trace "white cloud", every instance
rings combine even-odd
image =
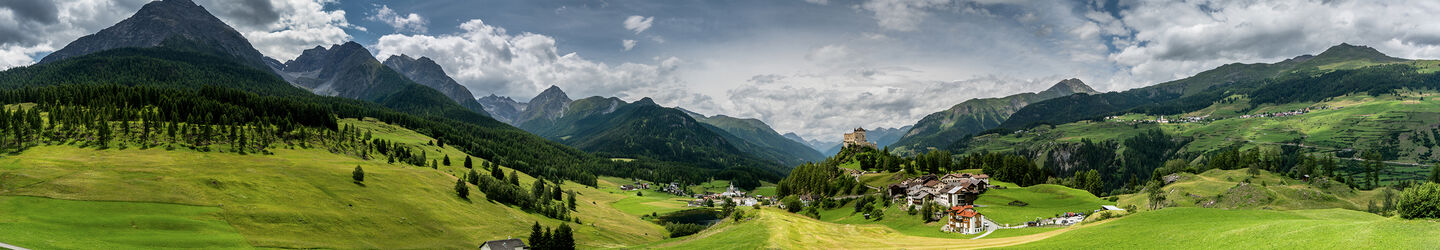
[[[803,0],[806,2],[814,4],[823,5],[828,5],[829,1],[827,0]]]
[[[1440,27],[1430,25],[1434,13],[1440,12],[1440,1],[1334,1],[1284,0],[1280,1],[1208,1],[1204,2],[1140,1],[1129,4],[1116,20],[1107,20],[1103,14],[1090,15],[1106,34],[1135,34],[1118,38],[1111,44],[1119,50],[1107,57],[1138,80],[1127,87],[1136,87],[1184,77],[1231,62],[1273,62],[1300,55],[1318,53],[1326,48],[1343,42],[1372,46],[1393,56],[1433,58],[1440,57]]]
[[[969,99],[1010,95],[1015,88],[1031,92],[1043,90],[1058,81],[1058,77],[1024,80],[993,76],[980,77],[959,81],[937,81],[917,79],[915,72],[874,69],[835,75],[761,75],[752,77],[750,83],[729,91],[729,103],[734,104],[725,113],[733,116],[758,118],[766,122],[778,131],[793,131],[805,138],[827,141],[839,141],[842,132],[855,127],[899,127],[913,124],[924,116]]]
[[[396,12],[387,5],[382,5],[376,11],[376,15],[366,18],[369,20],[378,21],[386,24],[394,28],[396,32],[401,32],[426,33],[428,21],[423,18],[419,15],[415,13],[410,13],[407,15],[402,15]]]
[[[655,97],[656,101],[664,103],[691,102],[705,102],[709,97],[687,93],[685,85],[676,77],[676,71],[685,62],[675,57],[657,58],[652,64],[624,63],[614,65],[588,60],[575,53],[560,53],[553,37],[531,33],[510,34],[504,28],[488,25],[476,18],[462,24],[458,33],[434,36],[393,34],[380,37],[375,49],[380,58],[398,54],[429,57],[437,61],[454,78],[478,95],[493,93],[525,99],[552,85],[559,86],[575,98],[595,95],[616,96],[633,100],[646,96]]]
[[[57,50],[72,41],[82,36],[90,34],[116,23],[130,15],[149,0],[127,0],[125,1],[37,1],[29,2],[23,1],[0,4],[0,69],[33,64],[37,55]]]
[[[628,51],[632,49],[637,45],[637,41],[633,40],[625,39],[627,40],[622,40],[622,45],[624,49],[622,50],[627,51]]]
[[[870,0],[860,5],[860,8],[872,12],[880,27],[893,30],[902,31],[915,31],[921,22],[930,14],[928,9],[934,7],[949,3],[949,0]]]
[[[339,44],[350,40],[351,36],[344,31],[348,28],[355,28],[345,17],[346,11],[337,9],[327,11],[327,7],[338,2],[334,0],[269,0],[279,18],[273,22],[249,25],[237,20],[248,17],[220,14],[229,12],[221,5],[216,5],[223,0],[206,0],[212,3],[201,3],[241,33],[261,52],[267,56],[283,61],[292,59],[305,49],[323,45]]]
[[[623,25],[625,29],[633,31],[638,34],[650,28],[653,23],[654,17],[645,17],[636,15],[632,15],[627,18],[623,21]]]

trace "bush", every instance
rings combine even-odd
[[[364,180],[364,173],[361,167],[357,165],[357,166],[352,173],[352,177],[355,182],[363,182]]]
[[[1404,218],[1410,219],[1419,218],[1440,218],[1440,184],[1434,183],[1427,183],[1407,189],[1402,192],[1396,204],[1398,208],[1398,213]]]
[[[694,234],[702,231],[706,227],[696,224],[672,223],[666,225],[666,230],[670,232],[669,236],[673,238],[677,237],[681,237]]]
[[[803,203],[795,196],[787,196],[781,200],[782,206],[783,204],[788,212],[795,213],[801,211],[803,208]]]

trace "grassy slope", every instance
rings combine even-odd
[[[998,182],[994,184],[1009,186],[1005,189],[992,189],[981,195],[975,204],[984,206],[976,209],[995,223],[1015,225],[1041,218],[1053,217],[1064,212],[1078,212],[1087,214],[1103,205],[1110,205],[1115,203],[1103,200],[1085,191],[1052,184],[1044,184],[1027,187],[1016,187],[1012,184]],[[1025,206],[1012,206],[1008,204],[1017,200],[1029,203]]]
[[[1168,207],[1198,207],[1202,202],[1217,201],[1210,207],[1221,208],[1243,208],[1288,210],[1338,208],[1357,210],[1364,209],[1370,201],[1383,202],[1382,190],[1359,191],[1347,188],[1340,184],[1331,185],[1324,188],[1262,171],[1260,175],[1252,177],[1243,170],[1211,170],[1201,174],[1183,174],[1180,180],[1164,187]],[[1146,194],[1128,194],[1118,196],[1120,206],[1134,205],[1141,210],[1149,209]],[[1247,187],[1239,187],[1247,178],[1250,183]]]
[[[1066,212],[1081,212],[1088,213],[1104,205],[1113,204],[1090,195],[1086,192],[1057,185],[1039,185],[1021,188],[1009,183],[995,182],[995,184],[1009,187],[1005,189],[993,189],[982,195],[977,204],[984,206],[976,209],[994,222],[1005,224],[1020,224],[1041,217],[1049,217]],[[886,208],[885,217],[880,220],[866,219],[863,213],[854,213],[853,203],[833,209],[821,211],[821,220],[833,223],[858,225],[869,224],[885,226],[905,235],[942,238],[968,239],[976,236],[941,232],[942,222],[923,223],[918,215],[912,215],[898,203]],[[1044,229],[1030,229],[1028,230],[1001,230],[985,238],[999,238],[1033,234],[1049,231]],[[1028,206],[1020,207],[1007,205],[1017,199],[1028,202]]]
[[[610,202],[608,205],[624,213],[635,216],[642,216],[654,214],[663,214],[680,210],[684,210],[688,200],[684,197],[677,196],[666,193],[649,190],[623,191],[619,189],[619,185],[627,184],[632,182],[622,178],[608,177],[603,177],[598,181],[599,191],[614,195],[621,198]],[[643,193],[643,196],[637,195],[637,193]]]
[[[120,248],[136,247],[136,242],[145,242],[148,247],[183,248],[249,248],[250,246],[242,236],[219,216],[220,208],[157,203],[74,201],[22,196],[0,196],[0,221],[0,242],[37,249]]]
[[[1340,209],[1287,211],[1206,209],[1200,208],[1169,208],[1157,211],[1135,214],[1102,224],[1078,229],[1047,239],[1015,247],[1030,249],[1126,249],[1149,248],[1225,249],[1329,249],[1343,246],[1379,249],[1413,249],[1430,248],[1440,244],[1440,223],[1423,221],[1413,221],[1382,217],[1367,213]]]
[[[211,207],[252,245],[272,247],[371,248],[469,248],[485,241],[508,236],[523,237],[535,221],[554,227],[562,222],[526,213],[512,207],[486,201],[479,192],[472,189],[470,202],[455,197],[452,189],[456,175],[462,172],[463,155],[452,148],[423,147],[433,157],[438,153],[452,156],[452,166],[441,166],[439,170],[406,166],[331,154],[321,149],[276,149],[274,155],[243,155],[156,149],[98,150],[65,146],[40,146],[0,160],[0,196],[26,195],[70,200],[123,201],[169,203]],[[587,225],[576,227],[577,241],[582,245],[596,247],[615,247],[659,240],[663,229],[605,205],[626,197],[567,183],[564,188],[581,192],[578,216]],[[414,132],[378,123],[347,120],[343,122],[377,130],[375,136],[413,145],[431,140]],[[359,164],[368,174],[364,185],[353,184],[349,174]],[[135,247],[154,247],[165,242],[138,240],[128,243]],[[93,210],[92,218],[117,216],[113,210]],[[522,186],[535,179],[522,174]],[[2,241],[24,241],[2,237]],[[80,221],[86,217],[66,217]]]
[[[1082,139],[1119,141],[1151,128],[1159,128],[1169,133],[1186,136],[1196,139],[1183,149],[1192,152],[1202,152],[1240,143],[1249,143],[1250,148],[1256,145],[1277,145],[1298,141],[1312,151],[1326,153],[1344,149],[1364,149],[1398,132],[1399,163],[1431,162],[1440,159],[1440,145],[1425,147],[1424,140],[1438,141],[1430,131],[1440,125],[1440,94],[1430,91],[1411,92],[1394,95],[1371,96],[1357,95],[1339,97],[1323,102],[1258,106],[1246,112],[1236,111],[1249,106],[1243,99],[1236,103],[1215,105],[1186,115],[1209,115],[1213,118],[1235,117],[1239,115],[1286,111],[1311,107],[1344,107],[1340,109],[1318,110],[1300,116],[1244,119],[1234,118],[1201,123],[1141,124],[1133,125],[1118,121],[1153,120],[1157,117],[1131,114],[1106,122],[1083,121],[1058,125],[1053,128],[1038,126],[1019,134],[1005,135],[991,134],[976,137],[967,152],[1004,152],[1052,141],[1078,142]],[[1393,169],[1387,172],[1381,183],[1390,183],[1397,180],[1423,179],[1428,173],[1429,166],[1392,165]]]
[[[1073,228],[1060,229],[1024,236],[978,240],[934,238],[908,235],[882,225],[855,225],[839,224],[821,221],[771,208],[764,208],[757,216],[739,223],[726,222],[701,232],[697,235],[662,241],[640,247],[645,248],[684,249],[859,249],[941,249],[997,247],[1015,245],[1042,239],[1068,231]],[[751,214],[756,214],[750,210],[745,210]]]

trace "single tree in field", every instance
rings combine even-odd
[[[478,185],[479,177],[478,178],[478,173],[473,169],[471,169],[467,176],[467,181],[472,184],[474,185]]]
[[[363,182],[365,177],[365,175],[362,169],[358,164],[355,169],[354,169],[352,173],[352,177],[355,182]]]
[[[568,192],[567,190],[568,198],[568,208],[573,211],[577,211],[576,208],[576,192],[573,190],[569,190]]]
[[[449,157],[447,156],[449,155],[444,155],[442,159],[442,164],[446,166],[451,166],[451,162]]]
[[[473,168],[472,161],[471,157],[467,155],[465,158],[463,165],[465,168],[469,169]]]
[[[457,182],[455,186],[455,190],[460,198],[469,200],[468,199],[468,194],[469,190],[467,186],[463,180],[457,179]]]

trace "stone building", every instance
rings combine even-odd
[[[865,147],[876,148],[876,144],[868,141],[865,136],[866,131],[862,128],[857,128],[851,133],[845,133],[843,143],[844,147],[861,146]]]

